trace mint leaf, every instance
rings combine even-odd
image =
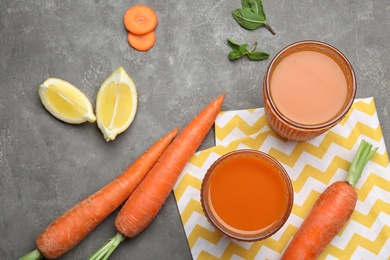
[[[228,57],[231,61],[241,58],[246,55],[248,56],[249,60],[254,61],[260,61],[268,58],[269,54],[262,52],[255,52],[255,50],[257,46],[257,42],[256,41],[250,51],[246,48],[250,45],[246,44],[239,44],[233,40],[232,39],[228,39],[227,41],[230,46],[231,46],[232,50],[229,54]]]
[[[242,9],[246,9],[251,10],[251,11],[261,15],[265,20],[265,16],[263,8],[262,1],[260,0],[242,0]]]
[[[233,40],[232,39],[228,39],[227,41],[230,47],[231,45],[232,49],[239,50],[240,45]]]
[[[227,43],[231,46],[232,50],[229,54],[228,56],[229,60],[233,60],[238,59],[248,54],[250,52],[247,50],[248,44],[243,44],[241,45],[236,42],[233,40],[228,38]]]
[[[269,58],[269,54],[268,54],[264,52],[251,52],[247,54],[248,58],[253,61],[259,61],[264,60],[268,58]]]
[[[266,20],[266,16],[263,7],[262,0],[242,0],[241,2],[242,8],[234,10],[232,13],[233,18],[244,28],[250,30],[254,30],[260,27],[264,26],[275,36],[275,32]]]
[[[242,54],[239,50],[232,50],[229,54],[228,56],[229,60],[232,60],[230,61],[238,59],[244,56],[246,54]]]
[[[252,4],[251,2],[255,0],[243,0],[241,1],[242,7],[242,9],[248,9],[252,10]]]
[[[264,10],[263,5],[261,0],[252,0],[256,2],[257,8],[257,13],[262,16],[263,19],[266,20],[266,16]]]
[[[243,55],[245,55],[249,53],[248,49],[247,51],[248,44],[242,44],[244,45],[240,45],[239,50]]]
[[[259,28],[265,25],[265,20],[262,20],[261,16],[258,14],[254,12],[247,9],[237,9],[232,12],[233,17],[237,22],[239,25],[246,29],[250,30],[254,30]]]
[[[261,12],[262,10],[263,9],[261,0],[249,0],[249,3],[252,11],[258,14],[260,14],[260,10]]]

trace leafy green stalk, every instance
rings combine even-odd
[[[125,238],[124,236],[119,233],[117,233],[114,237],[110,238],[104,245],[89,257],[88,260],[105,260],[109,258],[109,257],[117,247]]]
[[[378,146],[373,149],[372,150],[373,145],[369,143],[364,140],[362,140],[360,144],[357,152],[352,162],[347,175],[347,179],[346,181],[353,187],[356,185],[361,175],[364,168],[367,163],[376,152],[378,150]]]
[[[227,40],[228,44],[232,49],[228,56],[229,60],[233,61],[247,55],[250,60],[255,61],[260,61],[268,58],[269,54],[262,52],[255,52],[255,50],[258,44],[256,41],[250,50],[246,48],[250,45],[246,44],[239,44],[233,40],[229,39]]]
[[[38,249],[34,249],[36,250],[32,251],[29,253],[18,259],[21,260],[36,260],[43,259],[43,257],[39,251]]]

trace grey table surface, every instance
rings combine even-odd
[[[280,49],[293,42],[310,39],[327,42],[342,51],[353,65],[358,83],[357,98],[374,97],[385,141],[390,144],[389,100],[390,74],[390,4],[389,0],[346,1],[281,0],[263,0],[268,20],[276,32],[275,36],[264,28],[253,31],[244,30],[232,19],[231,12],[242,4],[239,0],[183,1],[119,1],[87,0],[83,1],[25,0],[0,0],[0,237],[0,259],[15,259],[34,249],[36,236],[53,220],[80,200],[100,188],[120,173],[156,140],[178,125],[184,126],[207,104],[221,93],[226,92],[223,110],[231,110],[262,107],[261,82],[267,66],[272,58]],[[118,66],[123,66],[137,84],[139,103],[136,117],[129,129],[114,141],[106,143],[95,124],[70,125],[53,118],[41,104],[36,89],[48,77],[58,77],[77,85],[94,103],[100,83]],[[192,259],[174,198],[171,194],[161,211],[149,227],[138,237],[126,240],[112,255],[112,259]],[[159,18],[156,45],[148,53],[137,52],[129,46],[122,18],[125,10],[133,4],[145,4],[153,7]],[[113,225],[115,212],[77,246],[62,259],[85,259],[115,233]],[[245,58],[232,62],[227,59],[230,48],[227,44],[227,38],[251,44],[258,40],[258,50],[269,52],[271,59],[259,62],[252,62]],[[198,150],[214,146],[212,129]]]

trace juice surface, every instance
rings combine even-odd
[[[226,226],[242,231],[256,231],[264,229],[281,219],[287,204],[286,193],[286,185],[281,176],[274,167],[265,162],[261,159],[256,157],[250,157],[239,156],[230,158],[218,166],[210,177],[209,201],[211,209],[220,221]]]
[[[306,50],[293,53],[285,57],[281,61],[275,68],[271,76],[270,85],[270,90],[272,98],[278,110],[285,116],[294,122],[306,125],[312,125],[324,123],[332,119],[340,112],[347,97],[347,82],[344,74],[340,66],[333,59],[326,55],[316,51]]]

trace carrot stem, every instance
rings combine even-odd
[[[116,248],[125,238],[124,236],[119,233],[117,233],[114,237],[110,238],[105,244],[92,255],[87,259],[90,260],[105,260],[109,258],[109,257]]]
[[[38,249],[36,249],[34,250],[29,253],[25,255],[18,259],[21,260],[36,260],[43,259],[43,254],[42,256]]]
[[[365,166],[367,163],[376,152],[378,149],[378,147],[372,148],[373,145],[369,143],[364,140],[362,140],[360,144],[358,149],[349,169],[346,181],[353,187],[356,186],[357,182],[359,179]]]

